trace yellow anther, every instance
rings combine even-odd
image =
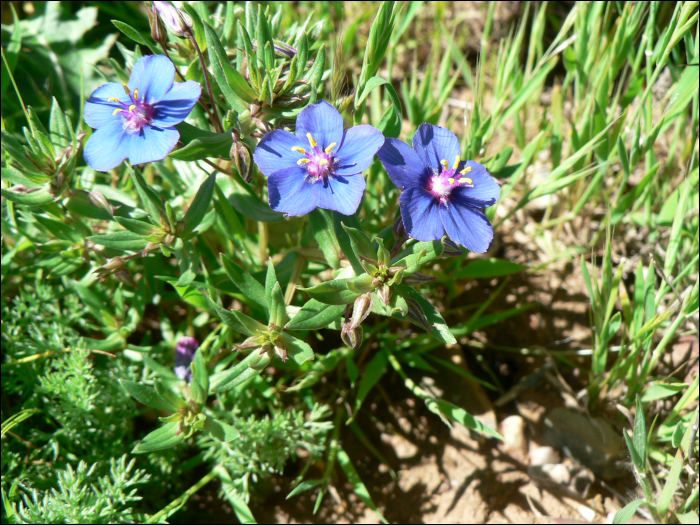
[[[335,141],[325,148],[326,155],[327,154],[331,154],[332,150],[337,144]]]
[[[461,160],[459,155],[456,155],[454,164],[453,165],[453,170],[456,170],[458,167]]]
[[[115,102],[119,103],[121,101],[115,97],[111,97],[107,99],[110,102]]]
[[[300,147],[296,146],[295,146],[290,149],[293,151],[294,151],[298,152],[302,154],[306,154],[306,150]]]
[[[468,166],[462,170],[461,169],[460,174],[464,175],[472,171],[472,168]]]
[[[123,111],[122,109],[118,108],[113,111],[113,116],[115,116],[119,113]]]
[[[122,84],[124,88],[126,93],[129,94],[131,93],[129,88],[127,84]]]
[[[135,89],[134,94],[134,98],[135,100],[138,99],[138,94],[139,90],[137,89]]]
[[[324,165],[329,163],[328,159],[322,159],[319,161],[319,165]]]
[[[137,106],[133,104],[131,105],[130,105],[128,110],[130,111],[128,112],[133,112],[134,110]]]
[[[310,159],[306,158],[302,158],[297,161],[297,163],[300,167],[302,165],[310,162]]]
[[[448,162],[444,159],[440,161],[440,163],[443,167],[445,171],[446,170],[449,168]]]
[[[471,178],[465,177],[463,177],[459,179],[459,182],[463,184],[473,184],[473,180]]]
[[[450,184],[453,185],[455,184],[455,179],[451,177],[447,179]]]
[[[315,140],[310,132],[306,134],[307,137],[311,146],[312,147],[316,147],[318,144]]]

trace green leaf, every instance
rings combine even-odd
[[[205,404],[209,393],[209,377],[207,367],[201,352],[198,348],[191,366],[193,374],[190,384],[190,390],[192,399],[200,405]]]
[[[53,201],[53,197],[46,186],[34,191],[23,193],[19,193],[2,188],[1,191],[1,196],[17,204],[28,206],[38,206],[45,205]]]
[[[349,236],[344,229],[341,223],[347,224],[353,227],[360,228],[359,222],[356,216],[344,216],[334,211],[331,214],[335,236],[343,253],[350,263],[356,275],[360,275],[365,272],[359,260],[356,256],[355,256],[351,241]]]
[[[355,401],[353,420],[366,397],[378,382],[386,370],[388,362],[388,353],[385,349],[381,349],[374,357],[367,366],[359,385]]]
[[[360,295],[347,289],[347,285],[348,279],[336,279],[334,280],[325,282],[310,288],[299,288],[299,290],[306,292],[308,295],[322,303],[336,305],[344,305],[352,302]]]
[[[349,235],[354,253],[359,258],[360,256],[371,259],[376,259],[376,251],[371,242],[365,233],[355,228],[350,227],[341,222],[342,227],[347,233]]]
[[[221,373],[212,378],[211,392],[217,393],[229,390],[259,374],[260,370],[253,369],[251,366],[257,363],[261,357],[258,351],[254,350],[244,359],[238,363],[232,368]]]
[[[184,224],[184,229],[182,233],[182,238],[187,238],[201,222],[209,208],[212,199],[217,173],[213,172],[199,188],[196,195],[183,220]]]
[[[316,479],[312,480],[308,480],[298,484],[287,496],[285,499],[289,499],[301,493],[311,489],[323,483],[324,479]]]
[[[168,225],[165,208],[163,201],[159,195],[146,183],[138,169],[129,166],[128,170],[136,188],[140,199],[148,212],[153,222],[164,226]]]
[[[72,136],[64,113],[55,97],[53,97],[49,125],[51,140],[58,151],[72,143]]]
[[[674,496],[674,494],[679,482],[683,464],[683,449],[678,449],[670,469],[663,488],[657,499],[656,508],[659,516],[663,519],[667,513]]]
[[[389,109],[382,118],[377,127],[385,136],[392,137],[398,137],[401,131],[402,115],[402,107],[401,102],[394,88],[388,80],[376,76],[369,79],[364,88],[363,91],[355,105],[358,107],[362,104],[373,90],[383,85],[389,96],[391,101],[391,105]]]
[[[675,513],[675,515],[678,520],[680,524],[687,525],[697,524],[699,520],[698,514],[694,510],[683,514]],[[697,495],[697,490],[696,493]]]
[[[622,525],[627,523],[632,517],[640,506],[646,504],[646,501],[642,499],[638,499],[629,503],[623,508],[616,513],[613,520],[613,524],[617,524]]]
[[[224,179],[220,179],[219,184],[223,190],[229,189],[227,199],[233,207],[244,215],[257,221],[268,222],[274,222],[282,219],[284,215],[273,210],[260,197],[256,195],[248,185],[242,185],[239,181],[229,177]]]
[[[449,418],[462,424],[469,428],[504,441],[504,438],[496,431],[485,425],[461,408],[449,402],[440,399],[436,399],[437,407],[438,405],[440,411]]]
[[[349,482],[353,485],[353,489],[356,495],[362,499],[368,507],[376,513],[382,523],[388,523],[381,513],[380,513],[372,499],[366,487],[362,481],[347,453],[340,447],[338,447],[337,458]]]
[[[309,214],[310,225],[315,239],[324,255],[329,265],[333,268],[340,268],[340,246],[334,232],[332,215],[328,211],[317,208]]]
[[[220,319],[230,328],[239,333],[249,336],[257,335],[257,332],[263,330],[267,330],[267,327],[258,323],[240,312],[227,310],[221,307],[210,298],[209,299],[210,303],[213,307]],[[253,320],[253,323],[248,322]]]
[[[638,394],[636,397],[636,411],[634,425],[634,434],[633,441],[634,447],[638,454],[640,462],[639,464],[635,463],[639,472],[645,472],[646,467],[647,447],[647,435],[646,430],[645,417],[642,402]]]
[[[314,330],[321,329],[326,327],[341,316],[345,310],[345,305],[331,305],[320,302],[315,299],[311,299],[303,306],[285,327],[285,329],[294,330]]]
[[[307,361],[315,359],[314,353],[311,347],[306,343],[286,333],[282,333],[281,336],[285,343],[288,356],[292,358],[297,364],[301,365]]]
[[[417,242],[407,247],[392,259],[391,266],[398,266],[402,265],[407,267],[406,274],[409,274],[419,270],[421,267],[442,255],[444,248],[442,241],[438,240],[437,241]]]
[[[153,223],[117,216],[113,218],[122,226],[133,233],[143,237],[148,236],[157,231],[157,227],[152,224]]]
[[[144,249],[148,243],[144,238],[137,234],[130,231],[120,231],[111,233],[91,236],[87,238],[92,242],[111,248],[136,252]]]
[[[163,382],[159,379],[157,377],[154,381],[154,385],[156,393],[176,406],[180,409],[187,408],[187,402],[181,398],[171,390],[165,386]],[[152,364],[155,360],[148,358],[150,359],[149,368],[153,369]],[[144,355],[144,363],[146,361],[147,355]],[[171,369],[166,369],[169,371]],[[173,372],[173,376],[175,375]]]
[[[208,417],[205,422],[203,430],[204,432],[208,432],[211,436],[220,441],[225,442],[231,442],[239,437],[240,437],[240,432],[232,426],[221,421],[215,420],[210,417]]]
[[[146,35],[142,33],[128,24],[125,23],[118,20],[111,20],[115,27],[125,35],[139,44],[149,47],[154,53],[158,53],[157,45],[150,35]]]
[[[174,421],[166,424],[149,434],[133,449],[132,453],[136,454],[150,452],[174,447],[185,439],[185,435],[179,431],[180,422]]]
[[[288,319],[286,311],[286,306],[283,293],[279,282],[275,282],[270,299],[270,311],[269,322],[281,328],[285,325]]]
[[[672,396],[684,390],[688,385],[684,383],[674,383],[670,384],[658,383],[650,386],[644,393],[641,398],[641,402],[648,402]]]
[[[267,269],[265,283],[265,296],[267,303],[272,311],[273,305],[272,307],[273,291],[274,287],[277,283],[277,279],[275,269],[271,259],[269,259]]]
[[[128,380],[120,379],[120,383],[130,395],[145,405],[158,410],[172,413],[176,413],[180,407],[177,403],[169,399],[158,394],[155,389],[145,385]]]
[[[4,96],[4,94],[11,81],[10,78],[15,69],[18,59],[22,43],[22,24],[19,19],[15,10],[14,5],[8,4],[11,8],[13,19],[12,34],[5,50],[5,54],[10,71],[8,71],[4,60],[1,60],[2,66],[0,92],[0,96]]]
[[[225,255],[221,253],[221,260],[225,271],[232,283],[248,298],[268,311],[268,305],[265,294],[265,288],[253,277]]]
[[[251,103],[256,99],[256,95],[243,76],[230,65],[225,50],[215,32],[206,22],[204,28],[206,38],[210,51],[209,56],[214,76],[228,104],[239,113],[243,113],[248,109],[247,105]]]
[[[517,273],[528,268],[527,267],[504,259],[490,258],[492,259],[476,259],[450,276],[455,279],[469,278],[473,279],[498,277]]]
[[[178,294],[185,302],[205,311],[213,313],[214,311],[204,294],[192,283],[187,286],[178,286],[178,281],[168,281],[168,283],[174,287]]]
[[[169,155],[172,159],[187,161],[201,160],[207,158],[220,158],[226,160],[230,160],[230,152],[233,141],[232,134],[228,133],[215,134],[207,132],[188,141],[182,148],[172,151]],[[182,123],[175,127],[179,129],[189,124]]]

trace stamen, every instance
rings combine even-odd
[[[473,180],[471,178],[465,177],[463,177],[459,179],[459,182],[463,184],[473,184]]]
[[[122,84],[124,88],[127,95],[129,95],[131,94],[130,89],[129,89],[127,84]]]
[[[130,111],[128,112],[133,112],[134,110],[137,106],[133,104],[131,105],[130,105],[128,110]]]
[[[325,150],[325,152],[330,155],[332,151],[332,150],[337,144],[336,142],[332,142]]]
[[[450,177],[447,179],[450,184],[453,185],[455,184],[455,179],[452,177]]]
[[[118,103],[121,101],[115,97],[111,97],[107,99],[110,102],[114,102]]]
[[[137,89],[135,89],[134,94],[134,99],[137,100],[138,98],[138,94],[139,90]]]
[[[300,147],[296,146],[295,146],[290,149],[293,151],[294,151],[298,152],[302,154],[306,154],[306,150]]]
[[[461,160],[459,155],[456,155],[455,160],[453,167],[453,170],[455,170],[458,168],[460,161]]]
[[[310,132],[306,134],[307,137],[312,148],[313,147],[317,147],[318,145],[318,144],[314,139],[311,133]]]
[[[310,162],[310,159],[306,158],[302,158],[297,161],[297,163],[300,167],[302,165]]]
[[[472,171],[472,168],[468,166],[462,170],[461,169],[460,174],[464,175]]]
[[[323,165],[328,164],[329,160],[324,158],[319,161],[319,165]]]
[[[440,164],[443,166],[444,170],[445,171],[449,169],[449,166],[447,161],[443,159],[443,160],[440,161]]]
[[[115,109],[112,114],[114,115],[112,116],[115,116],[119,113],[123,111],[123,109],[117,108],[119,109]]]

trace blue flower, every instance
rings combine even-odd
[[[478,253],[486,252],[493,237],[493,229],[482,209],[493,205],[500,197],[500,187],[490,175],[484,166],[471,160],[461,161],[459,141],[452,132],[444,128],[424,123],[419,128],[413,138],[413,149],[398,139],[388,138],[378,155],[391,179],[403,192],[400,198],[401,213],[406,232],[412,237],[421,241],[440,240],[446,233],[449,237],[471,251]]]
[[[304,215],[318,207],[339,212],[344,215],[353,215],[359,206],[366,184],[361,172],[369,167],[376,153],[384,142],[384,135],[371,125],[359,125],[343,131],[343,118],[336,109],[325,101],[305,107],[298,117],[296,124],[296,135],[283,130],[272,131],[263,137],[254,154],[255,161],[261,172],[268,177],[269,204],[274,210],[286,213],[291,216]]]
[[[185,379],[188,383],[192,378],[191,364],[194,358],[196,352],[200,345],[196,339],[191,337],[181,337],[176,345],[175,354],[175,366],[174,370],[176,375],[181,379]]]
[[[108,83],[96,89],[86,103],[84,115],[85,122],[96,130],[87,142],[84,154],[87,163],[96,171],[107,171],[118,166],[128,157],[133,165],[163,160],[179,141],[179,132],[173,127],[183,121],[189,114],[201,95],[201,84],[191,80],[183,83],[174,83],[175,68],[171,61],[163,55],[153,55],[140,58],[133,68],[128,85]]]

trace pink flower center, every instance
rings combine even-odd
[[[466,167],[457,173],[460,161],[459,155],[457,156],[454,165],[450,168],[446,160],[441,160],[442,170],[440,173],[435,172],[428,180],[427,190],[440,200],[441,204],[445,204],[448,200],[453,190],[457,187],[473,187],[473,180],[466,175],[471,171],[471,167]]]
[[[130,134],[138,133],[143,127],[151,124],[153,119],[154,111],[154,107],[143,99],[138,97],[138,88],[132,94],[126,85],[123,85],[131,101],[127,102],[121,101],[113,97],[107,100],[118,103],[121,107],[114,110],[113,115],[118,115],[122,118],[124,131]]]
[[[334,176],[337,159],[332,155],[332,151],[336,144],[335,142],[326,147],[323,151],[310,133],[306,133],[311,147],[309,150],[296,146],[290,148],[304,156],[297,160],[298,165],[303,167],[307,173],[307,178],[312,182],[327,180],[328,176]]]

